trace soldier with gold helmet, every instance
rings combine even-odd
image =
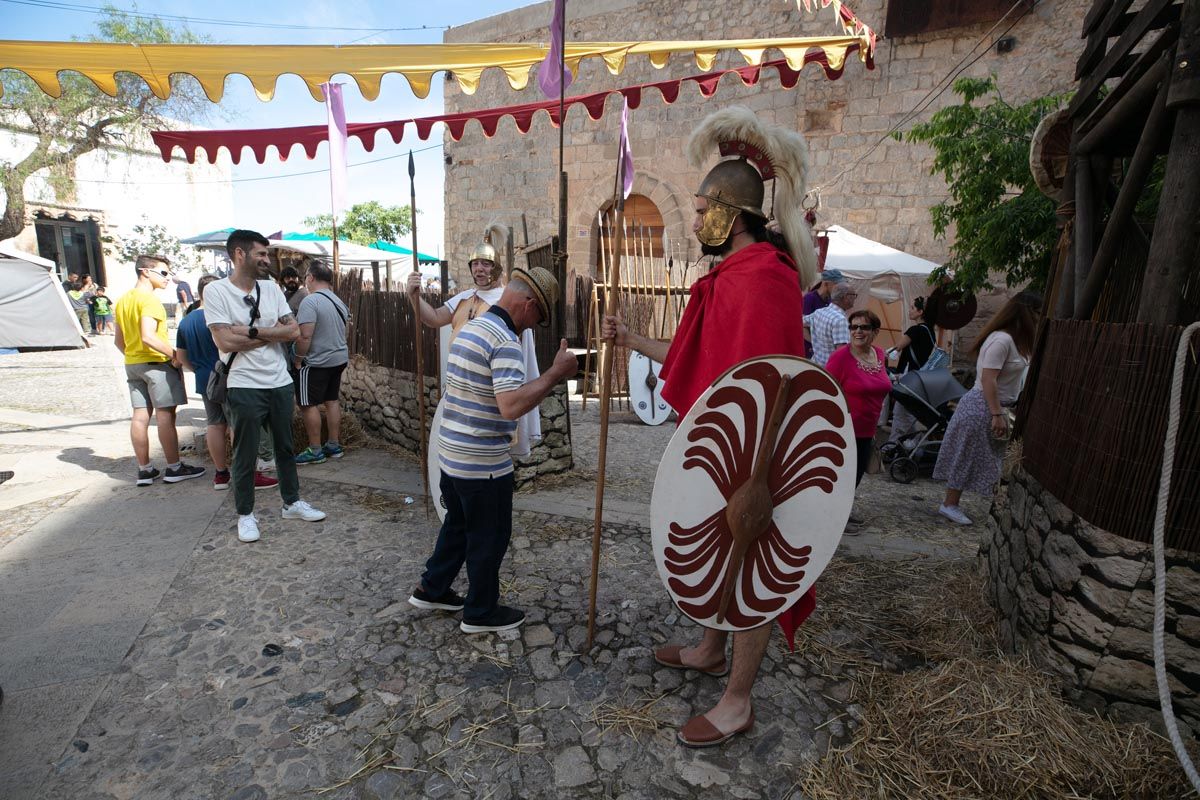
[[[474,285],[450,297],[441,308],[435,308],[423,299],[419,299],[421,320],[427,327],[438,328],[451,325],[451,342],[467,322],[484,313],[499,300],[503,293],[505,272],[499,253],[506,249],[508,229],[494,220],[487,227],[482,238],[471,251],[468,264]],[[519,419],[511,453],[518,456],[527,455],[533,444],[541,438],[540,412],[536,408]],[[525,359],[527,379],[532,380],[539,376],[534,338],[530,329],[521,333],[520,342]],[[409,294],[419,296],[421,281],[420,275],[415,271],[408,277],[407,288]]]
[[[716,149],[723,157],[707,174],[696,193],[693,229],[703,252],[718,259],[708,274],[692,285],[690,299],[673,340],[669,344],[633,333],[612,315],[604,320],[604,336],[662,363],[663,395],[682,419],[716,379],[745,360],[768,355],[803,356],[802,290],[816,281],[816,255],[802,206],[808,147],[798,133],[761,123],[750,110],[734,106],[707,117],[689,139],[688,154],[694,166],[700,167]],[[726,658],[728,631],[707,626],[702,641],[692,646],[670,645],[657,650],[654,657],[660,665],[719,677],[731,674],[725,691],[716,706],[686,722],[677,735],[682,744],[693,747],[714,746],[749,730],[755,724],[750,694],[771,634],[771,624],[734,633],[732,664]],[[788,637],[814,606],[810,591],[778,618]],[[765,180],[773,179],[771,214],[783,237],[768,228],[768,214],[764,212]]]

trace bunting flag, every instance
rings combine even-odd
[[[875,31],[863,22],[840,0],[797,0],[797,7],[801,6],[810,13],[819,6],[822,10],[832,5],[839,18],[839,22],[844,32],[850,35],[857,35],[865,37],[868,42],[868,50],[873,52],[877,42],[877,35]]]
[[[327,111],[327,136],[329,144],[331,207],[335,220],[347,207],[346,197],[348,188],[347,161],[347,152],[348,136],[342,94],[342,85],[330,82],[321,84]]]
[[[228,75],[244,74],[261,100],[271,99],[279,76],[293,73],[305,83],[315,100],[323,100],[319,85],[342,73],[353,79],[365,100],[377,99],[384,75],[398,73],[404,76],[417,98],[427,97],[435,74],[446,73],[466,95],[474,94],[485,69],[502,69],[514,91],[527,87],[532,68],[546,60],[546,46],[517,43],[498,43],[407,45],[271,45],[161,44],[98,42],[59,42],[0,40],[0,68],[25,72],[48,96],[59,97],[63,91],[58,75],[65,71],[78,72],[112,97],[118,93],[118,73],[129,73],[142,79],[160,100],[171,96],[173,79],[184,74],[194,77],[212,103],[221,101]],[[710,71],[719,53],[734,50],[750,65],[760,65],[767,49],[777,49],[796,70],[811,50],[823,51],[831,64],[840,65],[851,45],[865,62],[872,54],[869,37],[859,35],[840,36],[681,41],[563,42],[565,65],[574,72],[583,59],[602,59],[610,74],[620,74],[630,57],[644,56],[655,69],[663,69],[674,55],[688,54],[701,70]]]
[[[623,177],[623,197],[627,199],[632,191],[634,180],[634,168],[632,152],[628,134],[628,119],[629,103],[627,97],[623,103],[620,132],[620,146],[621,169]]]
[[[563,63],[565,0],[554,0],[553,14],[550,26],[550,45],[548,53],[538,68],[537,79],[542,93],[549,98],[557,98],[572,82],[574,77],[571,71]]]
[[[188,163],[195,163],[201,150],[210,162],[215,163],[222,147],[228,149],[234,164],[240,163],[244,148],[250,148],[257,162],[264,163],[269,148],[275,147],[280,161],[286,161],[294,145],[301,145],[309,159],[315,158],[318,146],[327,136],[326,126],[300,126],[269,129],[154,131],[152,137],[164,160],[169,162],[176,147],[181,149]],[[678,99],[683,83],[695,84],[703,98],[713,97],[725,75],[736,74],[744,86],[754,86],[760,81],[764,68],[776,69],[782,89],[792,89],[797,85],[803,64],[818,64],[831,81],[843,75],[846,58],[832,65],[824,51],[810,51],[794,69],[785,58],[749,66],[671,80],[642,84],[569,97],[564,100],[564,112],[575,105],[583,105],[592,120],[601,120],[609,94],[621,94],[630,109],[638,109],[647,90],[656,90],[666,104],[672,104]],[[352,123],[347,126],[349,135],[358,138],[366,151],[372,152],[379,132],[386,131],[395,143],[401,142],[408,125],[413,125],[419,138],[427,141],[435,124],[443,123],[453,142],[463,139],[468,121],[475,120],[489,139],[496,134],[501,118],[511,117],[520,133],[529,133],[534,115],[543,110],[556,128],[559,123],[559,101],[536,102],[452,114],[370,123]],[[873,70],[873,59],[868,59],[867,67]]]

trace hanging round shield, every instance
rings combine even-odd
[[[670,596],[682,612],[706,627],[730,631],[747,630],[769,622],[800,599],[830,562],[847,522],[854,496],[856,451],[852,423],[842,391],[833,377],[811,362],[794,356],[768,356],[745,361],[728,370],[705,391],[680,423],[660,462],[651,503],[652,541],[657,568]]]
[[[439,401],[432,422],[428,440],[426,469],[431,500],[440,521],[444,521],[446,516],[446,506],[440,490],[441,471],[438,455],[438,440],[443,417],[445,400],[443,396]]]
[[[665,383],[659,376],[661,364],[634,350],[630,355],[628,366],[628,383],[630,404],[641,421],[648,425],[659,425],[668,418],[672,410],[670,406],[661,396]]]

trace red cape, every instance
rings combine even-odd
[[[710,385],[731,367],[747,359],[767,355],[805,355],[803,320],[803,298],[796,266],[790,256],[767,243],[755,243],[732,254],[693,284],[688,302],[660,374],[665,383],[662,395],[682,418]],[[777,619],[793,649],[795,631],[815,608],[815,593],[812,589]]]

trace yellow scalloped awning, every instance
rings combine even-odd
[[[170,75],[188,74],[197,79],[210,100],[220,102],[228,75],[246,75],[262,101],[272,98],[278,77],[291,73],[303,79],[314,99],[323,100],[320,84],[342,73],[352,77],[365,99],[376,100],[384,74],[402,73],[417,97],[427,97],[434,73],[450,71],[465,94],[475,93],[484,69],[502,69],[515,91],[527,86],[531,69],[546,57],[546,46],[523,44],[469,44],[325,46],[291,45],[278,46],[11,41],[0,40],[0,68],[22,71],[50,96],[58,97],[62,91],[58,73],[70,70],[84,75],[106,94],[116,95],[116,73],[134,73],[143,79],[158,98],[166,99],[170,92]],[[778,50],[795,70],[802,66],[806,52],[816,48],[823,51],[831,68],[841,70],[848,53],[856,49],[861,60],[869,62],[871,43],[867,36],[844,36],[702,41],[572,42],[565,46],[565,62],[574,72],[583,59],[601,57],[611,74],[619,74],[630,56],[647,56],[653,67],[664,68],[672,54],[688,53],[701,70],[710,70],[719,51],[737,50],[749,65],[760,65],[768,48]]]

